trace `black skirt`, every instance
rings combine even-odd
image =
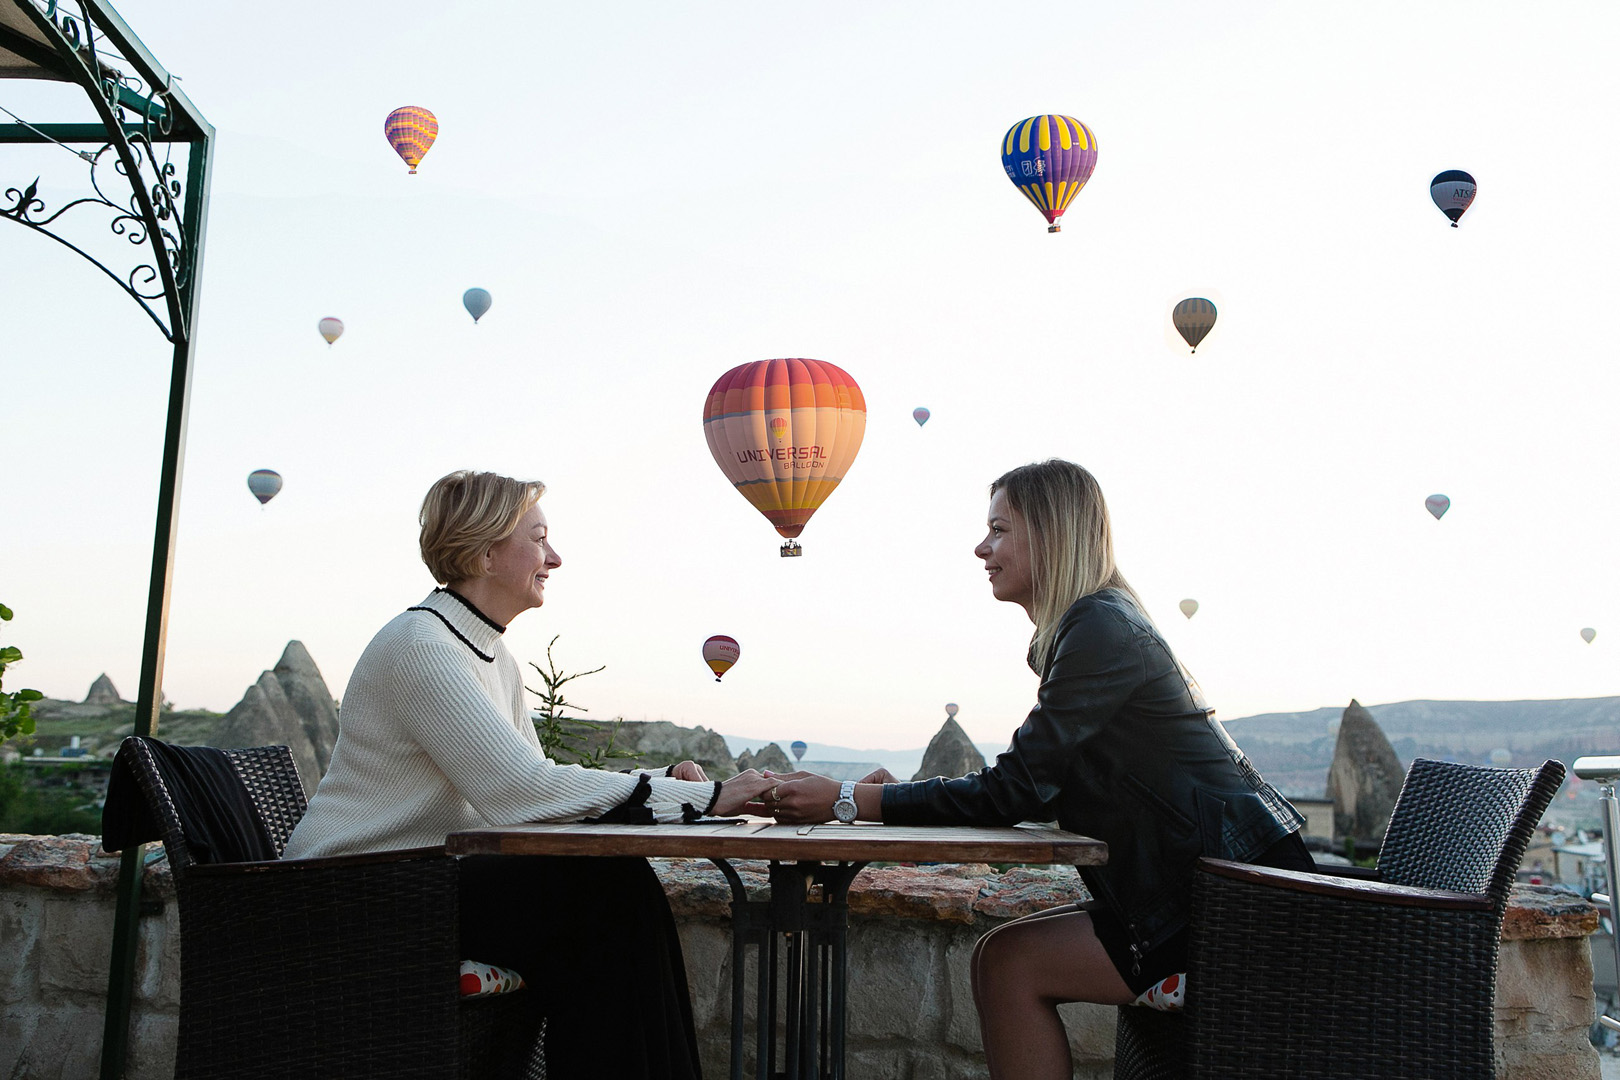
[[[675,924],[661,885],[645,859],[617,857],[534,857],[476,856],[462,860],[459,895],[462,958],[509,967],[519,972],[547,1015],[546,1056],[550,1080],[593,1078],[604,1080],[700,1080],[701,1072],[684,964]]]

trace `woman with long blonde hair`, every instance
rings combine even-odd
[[[1315,866],[1297,833],[1304,819],[1252,766],[1222,728],[1154,625],[1115,561],[1108,511],[1095,477],[1073,462],[1050,460],[1013,469],[992,483],[987,535],[976,548],[996,599],[1021,605],[1035,625],[1028,662],[1041,678],[1037,703],[993,766],[957,779],[849,784],[797,773],[764,794],[761,804],[783,823],[865,819],[903,825],[1008,824],[1056,819],[1063,828],[1108,842],[1109,864],[1079,870],[1093,899],[1009,922],[981,938],[973,957],[972,982],[990,1074],[995,1080],[1073,1077],[1068,1042],[1056,1005],[1078,1001],[1118,1005],[1157,1003],[1164,980],[1185,971],[1192,876],[1197,858],[1208,856],[1301,870]]]

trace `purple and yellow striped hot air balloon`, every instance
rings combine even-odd
[[[439,130],[439,125],[433,113],[426,108],[414,106],[405,106],[392,111],[385,120],[385,136],[395,151],[409,167],[409,174],[415,174],[419,163],[433,145]]]
[[[1060,219],[1070,203],[1091,177],[1097,162],[1097,144],[1094,134],[1086,125],[1070,117],[1052,114],[1027,118],[1010,128],[1003,140],[1002,161],[1008,177],[1048,220],[1050,233],[1061,232]]]

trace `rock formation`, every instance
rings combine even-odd
[[[263,672],[257,683],[249,687],[242,700],[224,716],[208,741],[211,745],[230,748],[285,744],[290,749],[307,795],[313,793],[330,760],[337,733],[336,706],[309,653],[298,640],[289,643],[274,670]]]
[[[116,705],[125,704],[108,675],[103,672],[92,684],[83,704],[88,705]]]
[[[294,640],[288,643],[273,672],[294,712],[301,718],[321,774],[327,769],[338,732],[337,707],[313,659],[300,641]]]
[[[681,727],[666,721],[649,722],[601,721],[599,730],[583,746],[587,751],[604,742],[617,724],[614,747],[632,751],[635,757],[610,760],[605,767],[615,769],[662,767],[685,760],[692,760],[703,766],[710,779],[727,779],[738,771],[723,736],[704,727]]]
[[[762,747],[757,753],[746,749],[736,760],[736,771],[741,772],[751,768],[763,772],[767,770],[778,773],[793,772],[795,768],[779,745],[774,742]]]
[[[1368,711],[1353,699],[1342,715],[1334,755],[1327,779],[1327,798],[1334,802],[1334,826],[1337,837],[1352,837],[1361,842],[1378,842],[1382,840],[1404,779],[1404,769],[1384,733]]]
[[[949,718],[930,742],[925,752],[919,771],[912,777],[913,781],[928,779],[938,776],[957,777],[983,769],[986,763],[982,754],[953,718]]]

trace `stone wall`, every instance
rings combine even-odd
[[[850,1076],[904,1080],[950,1080],[986,1076],[968,981],[969,959],[976,938],[1007,919],[1074,899],[1079,885],[1072,869],[937,866],[872,868],[860,875],[851,891],[849,1049]],[[100,854],[90,837],[0,837],[0,1075],[11,1080],[77,1080],[97,1073],[118,860]],[[1545,887],[1519,886],[1504,926],[1497,1004],[1497,1076],[1503,1080],[1598,1080],[1598,1060],[1586,1037],[1594,1016],[1588,936],[1598,924],[1595,910],[1577,897]],[[681,929],[706,1074],[728,1075],[730,987],[729,889],[713,865],[699,860],[656,861]],[[145,880],[128,1080],[171,1078],[178,1011],[179,932],[172,878],[162,860],[149,866]],[[1113,1009],[1094,1006],[1064,1006],[1078,1080],[1104,1080],[1112,1075]],[[765,892],[765,864],[738,865],[751,891]],[[745,968],[749,1019],[753,1017],[753,964]],[[745,1048],[746,1069],[753,1070],[753,1044]]]

